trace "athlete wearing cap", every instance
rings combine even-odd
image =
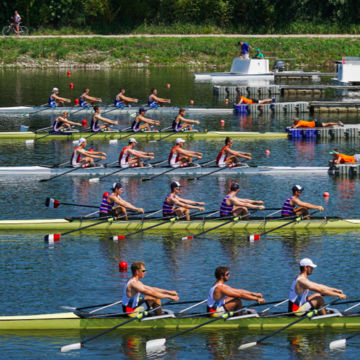
[[[95,107],[94,105],[94,114],[91,121],[91,125],[90,126],[92,131],[96,132],[100,131],[104,129],[110,130],[110,128],[108,126],[108,124],[117,125],[118,123],[117,121],[113,121],[104,117],[100,116],[100,107],[96,105]],[[105,124],[98,125],[98,121],[101,121],[105,123]]]
[[[189,167],[190,166],[193,166],[192,159],[194,157],[199,158],[197,159],[202,159],[202,154],[198,152],[191,151],[183,149],[183,145],[186,141],[181,138],[177,138],[176,140],[176,144],[172,149],[169,155],[168,162],[170,166],[174,168],[179,167],[187,163]]]
[[[331,154],[333,158],[330,165],[329,170],[333,169],[332,168],[340,163],[345,163],[360,162],[360,154],[356,154],[352,156],[341,154],[338,149],[334,149],[328,154]]]
[[[127,209],[138,211],[140,213],[144,213],[144,210],[142,208],[138,208],[126,201],[122,199],[120,195],[122,194],[123,190],[122,184],[117,182],[113,184],[112,189],[112,193],[104,197],[101,203],[100,208],[100,217],[113,216],[124,216],[124,219],[127,220]]]
[[[157,97],[157,90],[156,88],[152,88],[151,90],[151,94],[148,98],[148,106],[151,107],[155,107],[159,106],[164,107],[164,104],[167,103],[171,104],[171,100],[169,99],[165,99]]]
[[[173,215],[177,216],[181,216],[186,213],[186,220],[190,221],[190,209],[196,209],[204,212],[205,208],[203,207],[206,203],[189,200],[183,199],[178,196],[181,186],[179,182],[172,182],[170,186],[171,192],[172,193],[168,194],[163,203],[163,216],[168,217]],[[194,206],[198,204],[200,206]]]
[[[179,111],[179,116],[178,114],[173,122],[172,127],[175,132],[183,131],[187,130],[191,132],[192,128],[191,124],[200,124],[200,121],[187,119],[184,118],[185,114],[185,109],[181,108]]]
[[[247,105],[252,104],[259,104],[272,103],[276,103],[276,98],[260,100],[244,98],[246,97],[242,96],[242,93],[238,91],[235,105],[239,105],[243,104]]]
[[[137,103],[138,103],[138,99],[127,97],[124,96],[125,92],[125,88],[121,88],[119,93],[115,96],[114,102],[114,106],[117,107],[121,107],[126,106],[130,107],[130,103],[134,102]]]
[[[96,166],[93,159],[98,158],[105,160],[106,156],[106,153],[101,152],[89,151],[85,150],[85,148],[87,144],[87,142],[85,138],[80,138],[77,147],[75,148],[71,157],[70,163],[72,167],[79,167],[87,164],[92,167]],[[86,157],[82,158],[82,155]]]
[[[119,166],[123,168],[126,168],[133,165],[141,167],[143,167],[142,159],[154,159],[154,153],[150,152],[146,152],[135,150],[134,149],[136,145],[137,141],[133,138],[129,138],[129,145],[123,148],[120,154],[119,159]],[[134,156],[130,158],[131,155]]]
[[[83,124],[74,122],[68,120],[68,112],[66,111],[64,111],[61,116],[57,117],[54,121],[53,126],[53,130],[54,132],[58,132],[64,130],[71,130],[71,126],[80,126]]]
[[[300,273],[292,283],[289,296],[289,304],[288,311],[291,312],[298,316],[304,315],[306,312],[323,307],[325,305],[324,300],[322,295],[338,297],[341,299],[346,299],[346,295],[341,290],[312,282],[308,280],[308,276],[312,274],[313,269],[317,267],[310,259],[304,258],[299,262],[300,269]],[[319,292],[308,297],[309,290]],[[326,310],[322,309],[319,313],[322,315],[326,315]]]
[[[149,131],[151,130],[150,125],[160,125],[160,122],[155,120],[148,119],[144,117],[146,110],[145,108],[140,108],[139,111],[139,115],[137,116],[136,117],[131,126],[131,128],[133,132],[144,131]],[[141,122],[145,123],[142,125],[140,125]]]
[[[230,273],[229,267],[223,266],[216,267],[215,274],[216,281],[210,289],[207,298],[207,312],[212,314],[209,316],[215,317],[219,317],[225,313],[231,311],[240,310],[243,306],[241,299],[246,300],[257,301],[262,304],[266,303],[264,298],[262,298],[262,293],[256,293],[249,291],[241,289],[236,289],[224,284],[229,281]]]
[[[315,119],[314,121],[309,121],[299,120],[296,116],[293,120],[293,126],[292,124],[291,128],[300,128],[305,127],[309,128],[322,127],[338,126],[342,126],[343,128],[344,124],[340,121],[339,120],[336,124],[335,122],[323,123]]]
[[[50,107],[63,106],[64,104],[64,102],[71,102],[71,100],[66,98],[63,98],[58,96],[59,90],[57,87],[53,88],[52,93],[49,98],[48,103],[48,104]]]
[[[262,205],[264,201],[258,201],[246,199],[241,199],[236,197],[239,191],[239,183],[233,183],[230,188],[230,192],[223,200],[220,207],[220,217],[229,216],[234,215],[232,216],[237,216],[244,215],[248,213],[248,209],[265,209],[265,206]],[[248,219],[248,216],[246,216],[245,219]]]
[[[92,97],[88,95],[90,90],[88,89],[90,88],[86,88],[85,87],[84,92],[79,98],[79,106],[81,107],[85,107],[94,105],[95,102],[102,102],[101,98]],[[87,102],[88,101],[90,102]]]
[[[225,145],[221,150],[218,155],[216,161],[217,166],[222,167],[228,166],[228,165],[232,164],[236,165],[239,161],[238,158],[244,158],[249,160],[253,159],[251,157],[251,153],[247,153],[231,150],[231,146],[233,145],[233,141],[230,137],[226,137],[225,141]]]

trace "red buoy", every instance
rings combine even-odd
[[[192,101],[191,99],[190,104],[193,105],[194,103],[193,99]]]
[[[73,88],[74,87],[73,83],[70,83],[70,88]]]
[[[87,120],[85,119],[82,120],[82,124],[83,126],[87,125]]]
[[[79,105],[79,99],[75,99],[74,101],[75,105]]]
[[[220,123],[222,126],[226,123],[225,122],[224,120],[221,120]]]
[[[328,192],[324,192],[323,195],[325,197],[329,197],[330,196]]]
[[[170,84],[167,84],[167,87],[170,88]]]
[[[105,198],[105,197],[110,195],[110,193],[106,192],[103,194],[103,198]]]
[[[92,152],[93,152],[93,149],[90,149],[87,151]]]
[[[270,150],[266,150],[265,152],[266,154],[270,154]]]
[[[119,264],[119,268],[120,270],[124,270],[127,269],[128,265],[125,261],[121,261]]]
[[[67,72],[67,73],[68,78],[71,74],[71,72]]]
[[[229,100],[227,99],[225,99],[225,103],[228,103]]]

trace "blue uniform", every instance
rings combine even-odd
[[[152,96],[151,94],[148,98],[148,106],[151,107],[157,107],[158,105],[158,103],[154,100],[150,100],[151,95]]]
[[[79,105],[80,107],[84,107],[88,106],[86,104],[86,99],[83,98],[83,97],[85,94],[86,93],[82,94],[79,98]]]
[[[50,107],[56,107],[56,100],[52,98],[52,94],[53,95],[52,93],[49,98],[48,103]]]
[[[281,212],[281,215],[284,216],[292,215],[294,212],[295,205],[291,205],[290,202],[294,197],[292,196],[288,198],[287,198],[283,205]]]
[[[117,98],[119,94],[115,96],[114,102],[114,106],[117,107],[122,107],[126,106],[122,103],[122,101],[117,99]]]

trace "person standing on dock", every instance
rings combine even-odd
[[[265,303],[265,299],[263,298],[261,293],[257,293],[241,289],[236,289],[224,284],[229,281],[230,275],[230,268],[225,266],[220,266],[215,269],[215,274],[216,281],[210,289],[207,298],[207,312],[211,313],[210,317],[219,317],[228,312],[240,310],[243,307],[242,300],[258,301],[261,305]]]
[[[182,107],[179,111],[179,115],[177,115],[173,122],[172,127],[175,132],[183,131],[188,130],[188,131],[192,131],[192,127],[191,124],[200,124],[200,121],[187,119],[184,118],[185,114],[185,109],[183,108]]]
[[[281,212],[281,216],[284,217],[292,216],[293,215],[300,216],[302,215],[307,217],[307,220],[310,220],[308,209],[312,209],[322,211],[325,209],[321,206],[314,205],[310,203],[303,202],[299,199],[305,189],[299,185],[292,186],[293,195],[285,200]],[[297,205],[299,207],[294,207]]]
[[[350,155],[341,154],[338,149],[334,149],[328,154],[331,154],[333,158],[333,159],[331,162],[329,169],[330,170],[334,167],[340,163],[349,163],[360,162],[360,154],[356,154],[352,156]]]
[[[105,129],[108,131],[110,131],[109,125],[116,125],[119,123],[116,121],[114,121],[100,116],[100,107],[96,105],[95,107],[94,105],[94,114],[92,118],[90,127],[93,132],[97,132],[101,131]],[[101,121],[106,123],[104,124],[98,125],[98,121]]]
[[[263,53],[262,55],[260,48],[259,50],[259,47],[256,51],[256,53],[254,57],[254,59],[264,59]]]
[[[310,258],[304,258],[299,262],[300,273],[293,282],[290,290],[288,312],[293,312],[297,316],[304,316],[307,312],[324,307],[325,305],[324,299],[322,295],[329,296],[338,297],[341,299],[346,299],[346,295],[341,290],[312,282],[307,278],[313,273],[313,269],[317,267]],[[326,309],[322,309],[319,313],[321,315],[326,315]],[[308,297],[309,290],[318,292]]]
[[[144,116],[147,110],[143,107],[139,109],[139,115],[137,116],[136,117],[131,126],[132,131],[136,133],[136,132],[143,131],[149,131],[151,130],[150,125],[160,125],[160,122],[158,121],[145,118]],[[141,122],[145,123],[142,125],[140,125]]]
[[[244,104],[244,105],[257,104],[274,103],[276,102],[276,98],[260,100],[252,99],[245,98],[241,92],[239,90],[237,94],[237,99],[235,105],[239,105]]]
[[[71,157],[70,163],[72,167],[78,167],[86,165],[93,167],[95,167],[94,158],[99,158],[103,160],[105,160],[106,156],[106,153],[100,152],[89,151],[85,150],[85,148],[87,144],[87,142],[85,138],[80,138],[77,147],[75,148]],[[80,156],[84,155],[85,157],[83,158]]]
[[[84,92],[79,98],[79,106],[81,107],[85,107],[92,106],[96,103],[94,102],[102,102],[102,99],[100,98],[92,97],[88,95],[90,91],[89,88],[85,88],[84,91]],[[88,101],[90,102],[85,102]]]
[[[183,215],[188,215],[184,218],[188,221],[190,221],[190,209],[196,209],[200,211],[204,211],[205,209],[203,206],[206,204],[204,202],[200,202],[184,199],[179,197],[178,195],[180,191],[181,186],[179,182],[172,182],[170,186],[171,192],[172,193],[168,194],[163,203],[163,217],[175,216],[179,217]]]
[[[67,130],[72,131],[71,126],[82,126],[82,124],[73,122],[67,119],[68,115],[68,111],[64,111],[61,116],[57,117],[54,121],[53,126],[53,131],[55,132],[59,132],[63,130]]]
[[[151,94],[148,98],[148,106],[151,107],[157,107],[159,106],[164,107],[164,104],[167,103],[171,104],[171,100],[169,99],[165,99],[157,97],[157,90],[156,88],[152,88],[151,90]]]
[[[242,41],[239,41],[238,44],[239,45],[241,46],[240,55],[239,57],[243,59],[249,59],[249,55],[251,50],[251,46],[248,44]]]
[[[59,90],[58,88],[54,87],[48,101],[48,105],[51,107],[64,106],[64,102],[69,102],[70,104],[71,100],[70,99],[64,98],[58,96]]]
[[[303,128],[301,127],[314,128],[328,127],[335,126],[342,126],[343,128],[344,124],[340,121],[336,122],[323,123],[317,120],[309,121],[299,120],[296,116],[293,120],[293,125],[290,127],[295,128]]]
[[[224,167],[232,164],[237,165],[239,162],[238,158],[244,158],[248,160],[251,160],[251,153],[246,153],[232,150],[231,147],[233,145],[233,141],[230,137],[226,137],[225,141],[225,145],[221,150],[218,155],[216,161],[217,166],[222,167]]]
[[[196,157],[194,158],[202,159],[202,154],[197,152],[186,150],[183,149],[183,145],[186,141],[181,138],[177,138],[176,140],[176,144],[172,149],[170,153],[168,161],[169,165],[173,168],[179,167],[186,164],[189,166],[194,166],[193,161],[192,163],[192,158]]]
[[[123,148],[120,154],[119,159],[119,166],[122,168],[127,168],[131,166],[136,166],[143,167],[142,159],[154,159],[154,153],[150,152],[146,152],[135,150],[134,149],[136,145],[137,141],[133,138],[129,138],[129,145]],[[130,158],[131,154],[133,157]]]
[[[162,315],[161,299],[170,299],[177,302],[179,299],[177,292],[173,291],[165,290],[149,286],[143,284],[140,280],[144,279],[146,273],[145,262],[137,261],[131,265],[132,277],[127,282],[124,289],[122,300],[123,312],[128,313],[134,313],[132,314],[128,314],[129,317],[135,317],[140,313],[150,309],[151,308],[159,308],[155,310],[155,315],[158,316]],[[142,295],[146,295],[143,298]]]
[[[126,107],[131,107],[130,104],[134,102],[134,103],[138,103],[138,99],[127,97],[125,97],[125,89],[123,88],[121,88],[119,93],[115,96],[114,102],[114,106],[117,107],[123,107],[128,106]]]

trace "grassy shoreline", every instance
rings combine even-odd
[[[232,38],[203,37],[193,38],[147,38],[143,37],[122,39],[114,38],[95,38],[89,38],[66,39],[62,38],[38,39],[23,39],[4,38],[0,39],[0,67],[38,68],[49,67],[84,67],[88,68],[117,67],[189,66],[197,66],[229,68],[233,58],[239,54],[239,50],[236,39]],[[246,41],[255,49],[260,48],[266,57],[270,57],[270,64],[277,58],[296,58],[295,65],[300,66],[332,66],[333,62],[345,56],[357,56],[360,43],[360,39],[345,40],[341,39],[307,38],[241,38]]]

